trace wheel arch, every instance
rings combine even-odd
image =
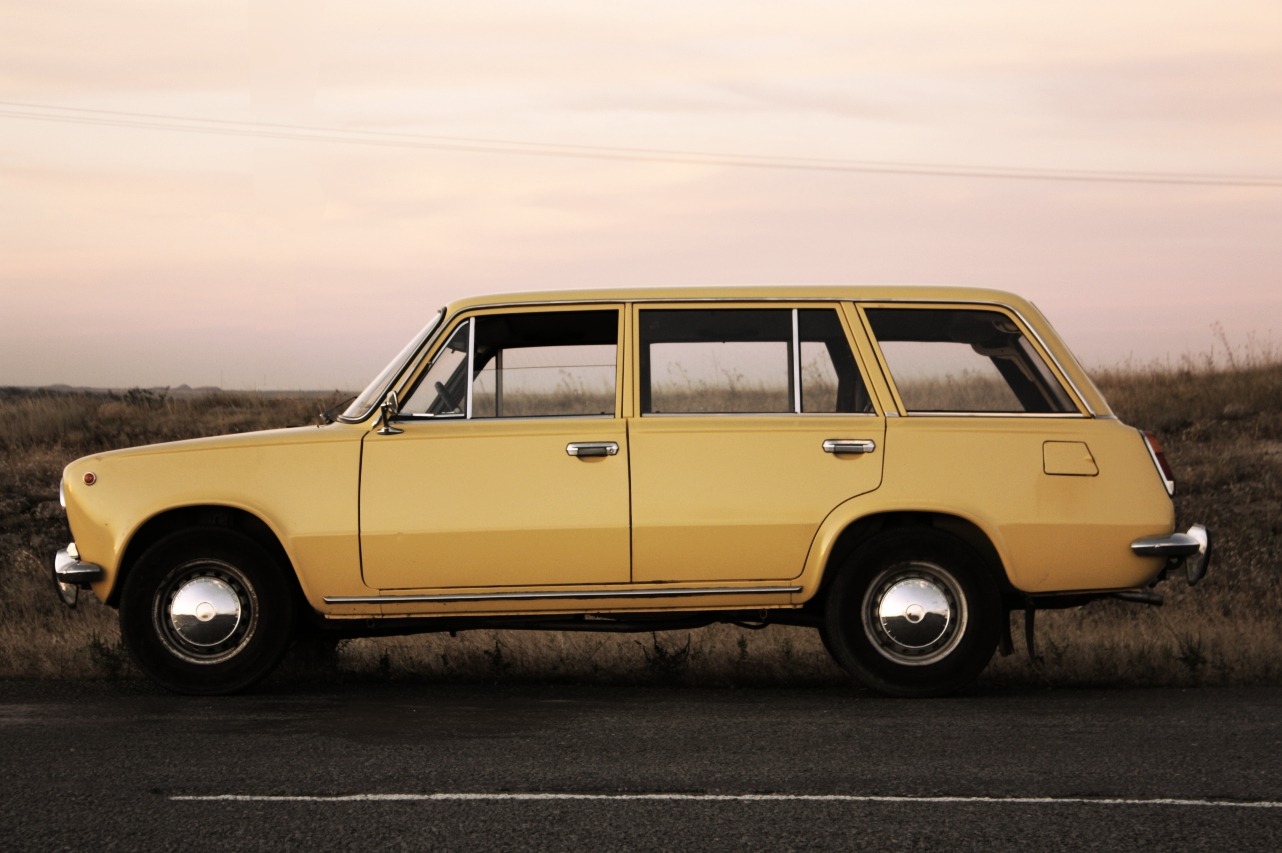
[[[823,560],[823,568],[818,587],[808,605],[822,608],[834,581],[846,559],[865,542],[887,531],[911,527],[928,528],[948,533],[975,552],[996,583],[1007,606],[1018,597],[1018,592],[1010,582],[1005,563],[991,537],[975,522],[960,515],[939,511],[889,511],[860,517],[847,524],[836,537]]]
[[[277,534],[263,519],[245,509],[223,505],[196,505],[171,509],[150,518],[133,533],[122,555],[119,573],[107,602],[110,606],[117,607],[129,573],[142,555],[151,547],[170,535],[189,530],[226,530],[235,532],[251,540],[264,549],[282,571],[287,575],[294,594],[300,603],[304,601],[294,565]]]

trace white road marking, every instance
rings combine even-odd
[[[435,793],[411,793],[328,795],[257,795],[245,794],[175,795],[168,798],[176,802],[358,803],[371,802],[453,802],[602,801],[621,802],[646,801],[703,802],[793,802],[903,804],[1049,805],[1146,806],[1173,806],[1253,809],[1282,809],[1282,801],[1254,801],[1172,798],[914,796],[819,794],[735,794],[627,793],[613,794],[524,792],[502,793],[439,792]]]

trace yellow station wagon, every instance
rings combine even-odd
[[[1172,476],[1155,437],[1120,423],[1076,360],[1032,304],[1006,293],[974,288],[776,288],[566,291],[469,299],[447,306],[343,412],[323,425],[150,446],[85,457],[66,467],[61,491],[75,541],[55,558],[54,579],[69,604],[84,586],[119,611],[123,640],[141,669],[167,688],[193,694],[243,690],[272,671],[303,624],[348,636],[493,628],[652,631],[743,621],[813,626],[834,658],[861,683],[890,695],[915,696],[952,692],[975,678],[1009,636],[1010,612],[1036,608],[1072,606],[1108,596],[1159,604],[1152,586],[1182,564],[1191,584],[1205,574],[1211,548],[1205,527],[1175,533]]]

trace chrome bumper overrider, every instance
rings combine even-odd
[[[53,567],[53,578],[60,596],[67,605],[75,607],[77,602],[79,589],[87,587],[102,576],[103,570],[101,566],[80,561],[74,542],[65,549],[59,550],[55,557]]]
[[[1190,587],[1200,581],[1205,575],[1210,561],[1212,549],[1209,531],[1202,524],[1195,524],[1186,533],[1173,533],[1167,536],[1147,537],[1136,540],[1131,545],[1131,549],[1137,556],[1150,557],[1164,557],[1168,559],[1168,571],[1184,563]],[[1196,559],[1189,561],[1194,555]]]

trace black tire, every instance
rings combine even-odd
[[[822,635],[833,658],[863,684],[884,694],[901,697],[923,697],[949,694],[972,682],[991,660],[1000,636],[1002,608],[998,586],[984,561],[958,538],[931,528],[904,528],[879,535],[858,548],[842,566],[827,597]]]
[[[238,533],[221,530],[193,530],[170,535],[147,550],[129,573],[122,594],[119,611],[122,640],[142,672],[173,692],[197,695],[216,695],[241,691],[261,680],[277,666],[292,640],[296,603],[286,571],[260,545]]]

